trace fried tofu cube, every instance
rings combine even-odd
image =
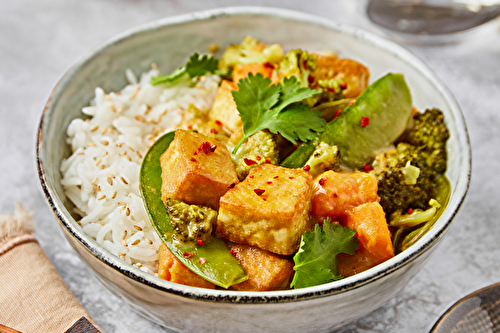
[[[343,79],[347,86],[347,88],[343,91],[346,98],[355,98],[361,94],[369,85],[369,81],[370,73],[368,68],[362,64],[352,59],[344,58],[339,58],[329,55],[322,55],[316,54],[317,58],[316,64],[318,68],[314,71],[313,75],[316,80],[337,79]]]
[[[232,286],[232,289],[240,291],[259,291],[282,290],[288,289],[294,273],[294,262],[289,257],[281,256],[253,246],[230,243],[228,245],[234,256],[238,259],[248,276],[248,280]]]
[[[242,126],[242,122],[234,100],[232,95],[232,91],[238,89],[236,84],[227,80],[223,80],[217,92],[211,109],[209,112],[208,117],[212,120],[221,122],[225,128],[234,133],[238,128]]]
[[[162,171],[162,185],[161,189],[162,199],[165,203],[167,198],[178,200],[191,204],[206,206],[217,210],[219,206],[219,199],[231,186],[239,181],[230,154],[225,145],[202,134],[184,130],[178,129],[172,142],[167,150],[161,155],[160,160]]]
[[[216,288],[215,284],[208,281],[193,272],[189,269],[179,260],[173,255],[164,243],[160,244],[159,253],[158,277],[165,280],[180,284],[197,287],[212,289]]]
[[[235,243],[251,245],[277,254],[290,255],[297,251],[299,247],[301,235],[312,226],[309,216],[311,204],[312,184],[312,177],[309,172],[302,169],[290,169],[269,164],[262,164],[252,170],[245,179],[220,198],[220,206],[216,229],[216,234],[220,237]]]

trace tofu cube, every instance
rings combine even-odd
[[[167,150],[161,155],[160,160],[162,171],[162,186],[161,190],[162,200],[166,202],[167,197],[185,202],[185,203],[206,206],[217,210],[219,206],[219,199],[232,185],[238,182],[238,178],[230,154],[225,145],[202,134],[180,129],[176,131],[174,139]]]
[[[234,132],[240,128],[243,124],[238,111],[237,112],[236,104],[233,98],[232,93],[233,90],[237,90],[237,87],[235,83],[225,80],[221,84],[217,92],[211,109],[208,116],[212,120],[221,122],[225,128],[232,132]]]
[[[311,206],[312,178],[309,172],[301,169],[290,169],[269,164],[262,164],[252,170],[245,180],[239,183],[220,198],[220,206],[216,229],[216,234],[220,237],[235,243],[251,245],[277,254],[288,255],[292,254],[298,250],[301,236],[304,232],[312,227],[309,216]]]
[[[227,245],[232,251],[241,264],[248,276],[248,280],[232,286],[232,289],[240,291],[260,291],[283,290],[288,289],[292,279],[294,271],[294,264],[293,260],[285,256],[281,256],[253,246],[230,243]]]

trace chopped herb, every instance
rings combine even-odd
[[[153,85],[157,85],[161,84],[174,82],[182,77],[186,74],[191,78],[205,75],[206,73],[223,74],[218,71],[218,60],[212,56],[208,55],[199,55],[198,53],[194,53],[189,59],[185,66],[181,66],[168,75],[164,74],[159,74],[156,76],[151,78],[150,83]]]
[[[306,141],[313,139],[320,132],[324,131],[326,122],[321,116],[321,112],[317,110],[311,110],[309,106],[299,102],[320,92],[318,91],[300,87],[300,83],[295,77],[285,78],[283,84],[271,85],[271,79],[265,78],[260,73],[256,75],[251,74],[246,78],[239,81],[238,85],[239,89],[232,91],[233,97],[242,120],[244,136],[238,143],[232,152],[235,153],[243,142],[252,135],[262,130],[267,129],[274,134],[278,133],[295,145],[297,140]]]
[[[331,223],[328,217],[324,222],[322,227],[316,223],[314,232],[308,231],[302,235],[299,251],[295,254],[293,259],[295,263],[294,269],[295,273],[294,277],[291,283],[291,287],[298,288],[303,288],[322,284],[343,278],[338,272],[336,255],[340,253],[354,254],[359,246],[359,242],[354,236],[356,231],[337,224]]]

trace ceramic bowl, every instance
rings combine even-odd
[[[468,188],[471,168],[469,140],[463,116],[457,103],[445,86],[422,61],[403,48],[394,43],[370,33],[325,19],[288,10],[250,7],[240,7],[212,10],[163,19],[123,33],[92,51],[66,73],[54,89],[45,107],[39,126],[37,146],[37,160],[39,176],[44,194],[66,238],[78,255],[112,293],[146,317],[164,326],[177,331],[206,332],[317,332],[330,331],[357,319],[377,308],[397,294],[419,270],[448,230],[462,203]],[[359,274],[332,283],[296,290],[265,292],[241,292],[221,290],[211,290],[175,284],[150,275],[112,255],[82,231],[71,212],[73,206],[66,197],[60,183],[59,164],[70,152],[65,140],[67,127],[71,120],[81,116],[81,110],[94,95],[94,88],[100,86],[106,91],[116,91],[126,85],[125,71],[128,67],[137,74],[147,70],[155,62],[164,73],[173,70],[195,51],[204,53],[210,44],[216,43],[222,47],[238,42],[247,34],[267,42],[280,43],[285,50],[298,47],[309,50],[334,50],[342,57],[350,57],[361,61],[370,68],[371,77],[375,79],[388,72],[402,72],[409,84],[416,108],[438,107],[443,110],[451,136],[448,147],[449,161],[447,176],[451,182],[452,190],[450,201],[444,213],[434,227],[421,239],[407,250],[382,264]]]

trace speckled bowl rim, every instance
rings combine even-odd
[[[288,302],[304,300],[348,292],[380,279],[409,264],[428,250],[441,239],[449,228],[464,200],[469,186],[471,174],[471,158],[469,137],[462,112],[456,100],[445,86],[423,62],[404,48],[384,38],[361,29],[352,27],[323,18],[290,10],[265,7],[226,7],[165,18],[134,28],[116,36],[93,50],[66,72],[54,88],[46,104],[39,123],[36,147],[36,158],[38,174],[44,194],[49,205],[61,226],[98,259],[129,278],[165,292],[196,300],[246,304]],[[64,87],[80,69],[96,55],[114,44],[138,34],[157,29],[163,26],[183,24],[191,22],[217,19],[221,16],[246,16],[257,15],[273,18],[278,18],[316,25],[359,39],[405,60],[430,81],[434,83],[456,117],[457,127],[462,134],[457,134],[458,144],[465,149],[462,153],[462,168],[459,173],[459,185],[456,189],[458,198],[455,202],[450,202],[446,210],[433,228],[421,239],[410,248],[387,261],[359,274],[337,281],[317,286],[294,290],[259,292],[248,292],[221,290],[212,290],[181,285],[166,281],[142,271],[138,268],[124,262],[99,245],[89,236],[83,232],[64,205],[60,198],[47,181],[45,163],[42,158],[45,148],[42,144],[43,128],[46,118]]]

